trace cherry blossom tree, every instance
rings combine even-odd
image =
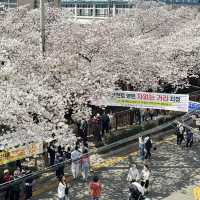
[[[15,143],[25,143],[37,140],[44,140],[54,133],[67,143],[75,140],[71,130],[67,125],[66,114],[72,114],[73,119],[88,118],[91,113],[88,103],[91,96],[99,97],[109,94],[118,87],[116,83],[120,80],[127,84],[131,84],[137,90],[158,89],[160,79],[177,87],[185,85],[189,76],[193,76],[199,73],[199,17],[196,9],[182,8],[174,10],[166,6],[156,6],[145,8],[139,5],[127,16],[120,16],[100,22],[93,22],[89,24],[80,24],[75,22],[65,10],[51,8],[46,17],[46,50],[44,58],[40,52],[40,34],[39,11],[25,8],[19,8],[8,13],[0,24],[0,54],[1,58],[0,79],[0,92],[1,96],[0,107],[0,115],[1,123],[11,126],[14,131],[11,131],[9,139],[19,138]]]

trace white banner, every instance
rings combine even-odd
[[[156,109],[169,110],[185,112],[188,112],[189,99],[189,95],[185,94],[179,94],[159,93],[142,92],[126,91],[114,91],[111,97],[103,97],[100,99],[91,98],[91,101],[92,105],[101,106],[122,106],[126,107],[145,108]]]

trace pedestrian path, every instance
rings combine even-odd
[[[153,200],[158,200],[162,199],[167,200],[194,200],[193,193],[193,189],[196,184],[200,181],[200,177],[196,175],[200,174],[200,170],[199,166],[200,162],[199,153],[200,148],[197,143],[192,149],[181,148],[175,145],[175,137],[170,137],[163,142],[156,143],[157,150],[153,151],[152,160],[149,164],[152,170],[152,174],[150,191],[149,198]],[[127,200],[128,187],[126,179],[127,174],[128,170],[128,157],[129,153],[127,156],[125,151],[122,155],[116,156],[106,160],[103,160],[99,163],[93,166],[93,171],[96,171],[100,177],[104,185],[103,190],[103,195],[102,200]],[[88,187],[88,182],[83,182],[81,178],[73,183],[72,181],[71,191],[71,195],[73,200],[89,200]],[[44,193],[37,196],[36,199],[47,200],[52,200],[56,199],[56,186],[49,191]],[[142,162],[138,160],[137,152],[132,152],[131,155],[133,159],[138,165],[140,170],[142,169]],[[91,176],[95,173],[91,172]],[[55,181],[55,185],[57,184]]]

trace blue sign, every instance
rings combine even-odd
[[[188,110],[188,112],[196,111],[200,111],[200,103],[192,101],[189,101]]]

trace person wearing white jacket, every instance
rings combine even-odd
[[[132,182],[138,181],[140,178],[139,172],[136,165],[134,164],[133,163],[129,170],[127,178],[127,181]]]
[[[65,176],[61,177],[59,179],[58,191],[57,189],[58,193],[58,199],[61,200],[65,200],[65,191],[66,189]]]
[[[74,151],[71,152],[71,156],[72,166],[71,164],[72,174],[74,179],[78,178],[78,177],[80,173],[80,162],[81,154],[79,150],[78,146],[76,146]]]

